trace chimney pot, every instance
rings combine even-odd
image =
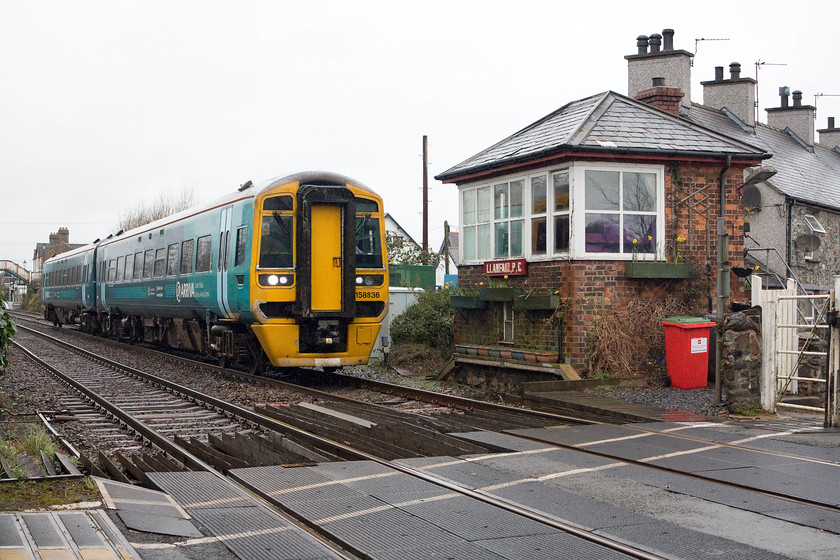
[[[647,54],[648,41],[648,37],[645,35],[641,35],[637,37],[638,54]]]
[[[650,35],[649,39],[650,51],[652,53],[660,52],[660,49],[662,36],[657,33],[653,33],[655,34]]]
[[[779,88],[779,94],[781,98],[781,107],[786,109],[789,105],[789,100],[788,96],[790,95],[790,88],[787,86],[783,86]]]
[[[801,107],[802,105],[802,92],[799,90],[797,90],[793,92],[793,106],[796,107]]]
[[[722,66],[716,66],[715,69],[715,81],[723,81],[724,77],[724,67]]]
[[[662,33],[664,38],[664,45],[663,50],[669,51],[673,50],[673,45],[674,29],[664,29]]]
[[[730,73],[730,79],[740,79],[741,66],[739,62],[734,62],[729,65]]]
[[[653,77],[652,80],[652,87],[662,87],[665,85],[665,81],[664,77]]]
[[[830,129],[834,130],[835,128],[835,118],[833,117],[828,117],[828,129]]]

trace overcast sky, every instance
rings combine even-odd
[[[462,0],[324,1],[293,2],[262,0],[0,0],[0,257],[31,264],[34,247],[63,225],[70,228],[72,243],[86,243],[115,231],[119,216],[166,189],[192,189],[200,201],[209,201],[245,183],[314,168],[339,172],[368,185],[384,197],[386,210],[419,242],[421,238],[422,135],[430,137],[430,178],[570,101],[608,90],[627,94],[626,55],[636,53],[635,37],[675,29],[675,48],[694,52],[693,101],[702,102],[701,80],[712,80],[715,67],[741,62],[743,76],[756,77],[755,62],[766,61],[759,73],[760,120],[767,121],[763,108],[779,106],[778,86],[803,90],[803,103],[814,104],[816,93],[840,95],[836,31],[840,12],[835,1],[594,2]],[[444,219],[457,228],[457,188],[430,180],[430,242],[435,250],[442,243]],[[817,97],[817,128],[826,128],[826,116],[840,116],[840,97]],[[694,42],[699,38],[730,40]]]

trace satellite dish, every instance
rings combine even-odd
[[[757,212],[761,210],[761,193],[757,186],[753,184],[748,184],[744,186],[742,194],[742,200],[744,207],[752,212]]]
[[[801,234],[796,238],[795,243],[796,247],[801,251],[811,253],[819,249],[821,244],[821,241],[819,237],[813,234]]]

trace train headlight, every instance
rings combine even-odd
[[[274,287],[280,286],[281,287],[288,287],[293,285],[294,281],[294,274],[259,274],[259,284],[263,286]]]
[[[378,274],[367,274],[363,275],[357,275],[355,281],[357,286],[365,286],[370,287],[383,285],[384,279],[384,275]]]

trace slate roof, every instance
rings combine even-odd
[[[474,173],[534,159],[567,150],[623,153],[658,154],[667,151],[674,155],[717,155],[724,154],[757,158],[766,157],[765,151],[748,142],[729,137],[613,91],[608,91],[590,97],[572,102],[451,168],[436,176],[436,180],[449,181]]]
[[[773,166],[778,172],[766,182],[782,193],[803,202],[834,209],[840,209],[840,153],[817,144],[811,149],[785,131],[778,130],[760,123],[754,128],[739,125],[736,121],[720,111],[710,109],[698,104],[694,104],[690,107],[683,107],[681,114],[689,120],[760,147],[773,155],[765,164]]]

